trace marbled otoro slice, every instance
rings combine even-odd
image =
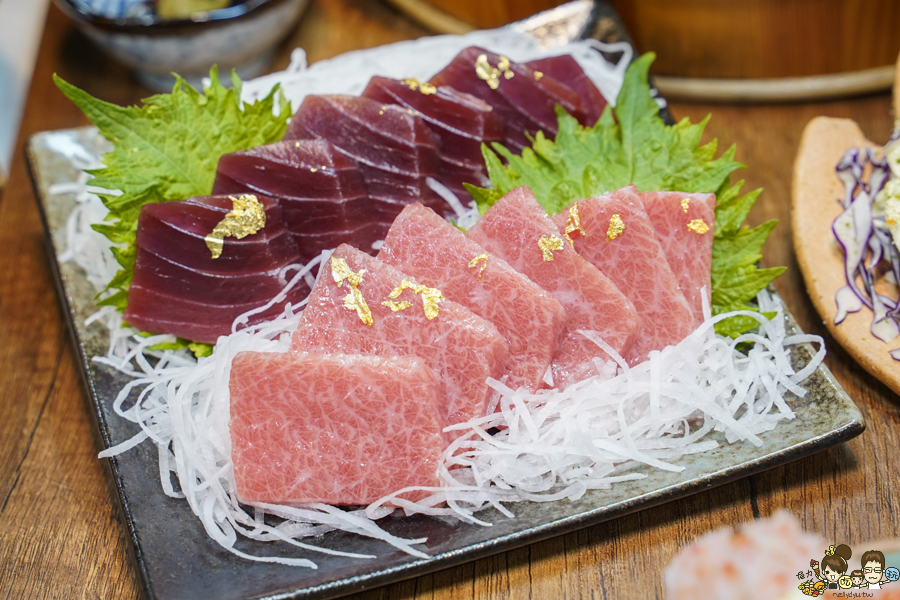
[[[697,323],[703,322],[701,290],[705,287],[707,300],[711,299],[711,261],[714,232],[716,199],[714,194],[689,193],[661,191],[640,193],[641,200],[656,232],[669,264],[678,281],[679,287],[691,308]]]
[[[367,98],[351,96],[320,96],[310,95],[305,98],[288,127],[283,140],[316,139],[327,140],[339,151],[357,162],[366,184],[373,206],[381,217],[393,219],[407,203],[418,201],[440,212],[444,211],[445,202],[427,186],[426,178],[437,176],[439,167],[439,140],[422,119],[411,110],[383,104]]]
[[[583,109],[581,98],[575,91],[549,76],[537,76],[527,65],[516,63],[479,47],[469,47],[460,52],[446,67],[432,78],[431,83],[437,86],[448,86],[481,99],[492,107],[505,126],[506,146],[517,153],[530,144],[528,137],[541,130],[551,139],[556,136],[558,120],[555,111],[556,105],[560,105],[581,123],[586,125],[588,118]]]
[[[587,118],[584,125],[593,126],[601,115],[608,102],[584,71],[574,57],[568,54],[564,54],[530,61],[525,64],[537,73],[547,75],[568,86],[578,93],[582,101]]]
[[[340,153],[326,140],[292,140],[278,142],[224,155],[219,160],[213,187],[213,194],[264,194],[277,200],[281,205],[285,224],[294,237],[301,254],[307,261],[326,249],[332,249],[345,242],[368,251],[374,242],[383,239],[393,219],[380,215],[369,197],[365,182],[355,161]]]
[[[412,79],[401,81],[377,76],[372,78],[361,95],[384,104],[392,104],[415,111],[438,137],[441,143],[439,181],[456,194],[465,205],[472,199],[462,184],[465,183],[485,187],[489,185],[481,149],[481,143],[503,142],[504,138],[503,124],[488,104],[472,95],[463,93],[446,86],[438,87]]]
[[[631,364],[636,364],[646,359],[650,351],[658,350],[681,341],[694,329],[694,318],[673,274],[636,190],[632,185],[605,196],[579,201],[553,218],[563,236],[568,235],[577,253],[603,272],[634,305],[640,319],[637,337],[623,357]]]
[[[567,322],[565,333],[552,365],[555,385],[562,386],[597,374],[593,357],[610,358],[598,346],[576,331],[580,329],[595,332],[619,354],[624,355],[634,341],[638,327],[638,317],[633,305],[606,276],[576,253],[560,235],[555,224],[537,202],[527,185],[510,191],[493,206],[465,235],[490,252],[504,259],[514,268],[553,295],[566,310]]]
[[[488,377],[499,379],[506,370],[509,360],[509,347],[495,326],[456,302],[443,300],[436,304],[437,314],[429,319],[425,310],[431,291],[406,289],[391,298],[392,293],[406,281],[415,286],[419,282],[386,263],[343,244],[324,266],[311,293],[300,324],[294,334],[292,348],[298,351],[420,356],[441,378],[445,386],[447,402],[440,413],[446,426],[484,415],[492,391],[485,382]],[[356,285],[346,276],[339,285],[334,275],[343,269],[344,260],[348,270],[360,277]],[[370,317],[369,324],[362,318],[368,310]],[[401,310],[395,311],[385,303],[392,303]]]
[[[136,236],[136,254],[134,274],[124,317],[129,324],[151,333],[169,333],[195,342],[215,343],[219,336],[230,334],[235,318],[247,311],[262,306],[279,293],[285,284],[278,274],[283,267],[302,261],[293,238],[284,226],[280,206],[271,198],[256,196],[265,211],[266,223],[262,230],[240,239],[225,237],[221,255],[214,259],[205,239],[235,206],[230,196],[193,197],[185,201],[147,204],[141,208]],[[296,304],[306,297],[310,289],[302,282],[289,292],[287,300]],[[276,306],[250,319],[250,324],[272,318],[282,310]]]
[[[243,502],[262,502],[287,505],[319,502],[337,505],[365,505],[407,486],[439,486],[437,473],[443,446],[438,406],[443,400],[443,389],[438,378],[420,357],[330,354],[240,352],[232,362],[230,385],[232,455],[238,495]],[[403,497],[415,501],[425,493],[421,492]]]
[[[538,389],[555,353],[565,328],[566,316],[562,305],[547,292],[508,265],[502,258],[492,255],[432,210],[417,203],[406,207],[393,224],[378,255],[383,260],[430,286],[440,288],[448,299],[458,302],[494,324],[509,344],[511,359],[506,382],[513,389],[524,387],[530,390]]]

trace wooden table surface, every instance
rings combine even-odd
[[[892,121],[888,94],[839,101],[765,106],[736,106],[672,103],[672,114],[697,120],[712,112],[706,138],[717,137],[721,149],[737,143],[737,158],[749,167],[741,173],[749,188],[766,188],[749,219],[754,224],[773,217],[781,220],[765,249],[765,266],[787,265],[788,270],[775,284],[804,330],[824,336],[828,349],[827,364],[863,412],[868,428],[859,438],[802,460],[686,498],[527,547],[356,596],[360,598],[664,598],[662,572],[681,547],[706,532],[786,508],[798,515],[806,529],[852,547],[866,540],[900,535],[900,462],[893,456],[900,444],[900,415],[896,396],[860,368],[830,339],[808,300],[794,256],[789,221],[791,167],[802,129],[808,120],[820,114],[855,118],[872,141],[886,142]],[[92,94],[122,105],[149,95],[120,67],[91,46],[54,7],[50,10],[8,185],[0,198],[0,570],[0,599],[39,598],[130,598],[139,596],[123,526],[101,461],[77,367],[52,277],[41,224],[20,147],[30,134],[84,125],[88,121],[51,85],[54,72]],[[362,0],[315,0],[294,34],[281,49],[274,68],[286,67],[289,48],[303,46],[312,62],[350,50],[421,36],[426,32],[386,5]]]

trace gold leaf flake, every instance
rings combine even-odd
[[[577,202],[569,208],[569,214],[566,221],[564,235],[565,239],[568,240],[573,250],[575,249],[574,242],[570,236],[570,234],[578,231],[582,235],[586,237],[587,233],[583,228],[580,221],[580,217],[578,209],[578,204]]]
[[[374,322],[371,312],[360,290],[356,286],[351,286],[350,292],[343,300],[344,307],[349,310],[355,310],[361,321],[367,326],[372,327]]]
[[[505,79],[511,79],[515,73],[511,70],[510,66],[510,62],[508,58],[500,54],[497,70],[503,73]]]
[[[542,253],[543,261],[547,262],[555,260],[552,251],[563,249],[564,245],[562,240],[555,235],[548,236],[543,234],[538,241],[538,245]]]
[[[477,279],[481,281],[482,274],[486,267],[487,266],[489,257],[487,253],[482,254],[477,256],[471,260],[468,264],[468,268],[474,268],[478,267],[479,263],[482,263],[477,273]]]
[[[543,73],[539,71],[535,71],[534,70],[533,75],[535,81],[538,81],[543,77]]]
[[[437,92],[437,88],[433,85],[426,82],[422,82],[415,78],[407,78],[402,80],[402,84],[408,86],[412,91],[418,90],[424,95],[430,95]]]
[[[688,197],[684,197],[686,198],[681,199],[680,203],[683,211],[685,213],[687,213],[689,208],[690,198]]]
[[[332,276],[338,287],[342,287],[345,280],[349,283],[350,289],[350,293],[343,298],[344,307],[350,310],[355,310],[363,323],[371,328],[375,324],[370,310],[362,294],[358,287],[361,283],[365,268],[356,273],[351,270],[345,259],[332,257],[331,262]]]
[[[694,219],[687,224],[687,228],[691,231],[700,235],[707,233],[709,230],[709,226],[701,219]]]
[[[478,77],[486,82],[490,88],[496,90],[499,86],[499,72],[497,68],[492,67],[488,61],[486,54],[480,54],[477,58],[475,64],[475,70]]]
[[[231,197],[233,208],[215,227],[211,233],[204,239],[213,259],[217,258],[222,254],[225,236],[240,239],[253,234],[264,228],[266,223],[265,209],[254,194],[244,194],[237,198]]]
[[[394,299],[398,298],[404,290],[409,289],[422,297],[424,314],[429,321],[438,316],[440,302],[445,299],[440,290],[422,285],[416,285],[407,280],[402,280],[400,285],[389,294],[389,298]]]
[[[614,213],[610,219],[610,224],[607,232],[606,241],[608,242],[615,239],[623,234],[625,230],[625,225],[618,213]]]
[[[417,292],[422,296],[424,313],[427,319],[431,320],[438,316],[440,302],[445,299],[440,291],[434,288],[424,288],[423,292]]]
[[[384,306],[390,308],[394,312],[398,312],[410,307],[411,303],[407,301],[401,301],[399,302],[391,300],[387,300],[380,303]]]
[[[365,268],[356,273],[351,270],[345,259],[337,257],[332,257],[331,261],[332,273],[333,278],[336,284],[341,287],[344,280],[348,280],[351,286],[357,287],[361,284],[363,274],[365,273]]]

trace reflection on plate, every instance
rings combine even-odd
[[[843,253],[831,230],[832,222],[843,211],[838,201],[844,194],[843,185],[836,175],[835,168],[845,150],[855,147],[863,148],[875,146],[864,136],[855,122],[848,119],[817,117],[808,124],[803,135],[794,169],[792,216],[792,229],[796,256],[810,297],[817,311],[831,334],[861,366],[900,395],[900,363],[889,356],[889,351],[900,348],[900,338],[886,344],[871,334],[872,312],[865,308],[858,312],[849,314],[840,325],[833,324],[837,310],[834,294],[846,283]]]
[[[431,572],[578,529],[721,484],[805,456],[858,435],[865,428],[859,411],[823,365],[803,385],[809,392],[805,398],[790,401],[798,418],[780,423],[774,431],[761,435],[764,445],[758,448],[748,443],[729,444],[719,437],[720,447],[684,461],[683,473],[649,471],[646,479],[619,483],[611,489],[587,492],[580,500],[548,503],[518,503],[510,507],[517,517],[511,520],[491,509],[479,514],[494,526],[482,527],[423,516],[388,518],[381,522],[388,532],[405,537],[428,537],[423,549],[432,557],[424,560],[406,555],[380,542],[337,531],[326,534],[317,541],[324,546],[378,557],[367,561],[317,555],[318,570],[248,562],[229,553],[210,539],[186,502],[164,496],[159,484],[157,450],[152,444],[144,444],[108,461],[133,547],[139,580],[147,595],[162,600],[205,597],[233,600],[264,597],[321,598],[337,596]],[[105,352],[106,334],[99,326],[85,327],[84,319],[95,310],[92,288],[77,265],[52,260],[103,445],[107,448],[136,434],[136,426],[117,417],[110,408],[126,377],[92,362],[90,357]],[[95,155],[104,143],[92,127],[38,134],[30,139],[27,151],[37,197],[46,224],[50,255],[56,257],[64,247],[64,224],[75,202],[71,194],[49,194],[50,185],[73,181],[78,175],[65,153],[81,147]],[[237,543],[238,549],[258,555],[302,556],[296,548],[244,540]],[[794,349],[792,359],[798,368],[811,358],[811,349],[801,346]],[[797,328],[788,314],[789,325]]]

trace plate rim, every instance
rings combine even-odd
[[[680,484],[665,486],[653,492],[630,498],[609,506],[599,507],[467,546],[463,549],[436,554],[426,561],[408,562],[354,576],[274,594],[250,597],[278,600],[290,598],[331,598],[417,577],[572,532],[738,480],[810,455],[859,435],[866,429],[861,412],[824,363],[817,369],[835,389],[844,396],[855,414],[845,423],[823,434],[794,445],[779,449],[749,461],[727,467]],[[99,440],[105,448],[111,445],[109,426],[97,382],[91,376],[91,358],[77,322],[75,302],[56,258],[58,251],[55,247],[45,196],[40,187],[42,160],[34,148],[45,135],[89,133],[94,127],[83,127],[34,134],[26,142],[27,163],[41,216],[54,279],[64,310],[70,335],[78,355],[80,376],[88,392],[88,400]],[[117,457],[112,457],[107,463],[126,528],[131,556],[138,573],[137,580],[147,598],[157,598],[147,558],[139,538],[140,527],[129,505],[123,474]],[[783,300],[778,296],[789,323],[800,330]]]

